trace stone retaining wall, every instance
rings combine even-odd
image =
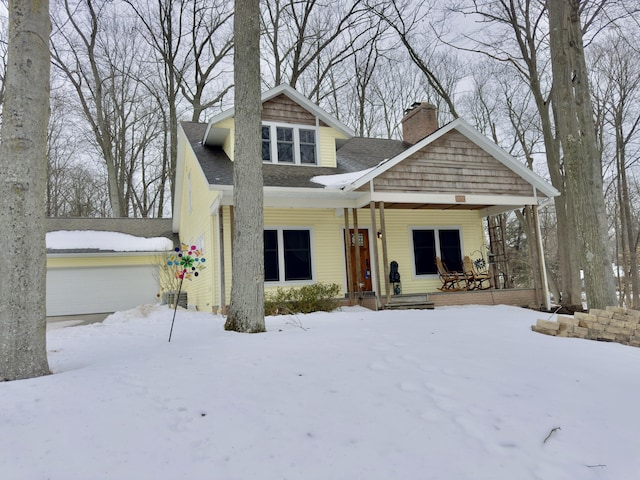
[[[536,332],[553,336],[579,338],[601,341],[615,342],[640,348],[640,311],[617,307],[606,307],[606,310],[592,309],[587,313],[576,312],[573,317],[559,316],[557,322],[539,319],[531,328]]]

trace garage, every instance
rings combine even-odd
[[[128,265],[124,266],[109,266],[48,269],[46,281],[47,287],[47,316],[53,316],[112,312],[130,309],[143,304],[156,303],[159,290],[157,270],[157,265]]]

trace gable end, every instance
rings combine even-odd
[[[374,190],[379,191],[407,191],[431,193],[513,195],[531,196],[533,187],[529,183],[457,131],[452,130],[380,175],[374,179]],[[364,184],[361,189],[368,188]]]
[[[288,97],[283,93],[263,103],[262,116],[262,121],[270,121],[282,123],[291,123],[316,126],[316,117],[293,100]],[[319,126],[327,126],[324,122],[320,121]]]

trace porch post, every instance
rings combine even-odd
[[[375,209],[375,202],[371,201],[370,206],[371,225],[373,240],[373,253],[374,259],[373,261],[375,270],[376,284],[375,301],[376,299],[376,310],[380,310],[381,283],[380,278],[379,257],[378,252],[377,235],[377,231]]]
[[[349,220],[349,209],[344,207],[344,236],[345,254],[347,277],[347,285],[348,291],[349,305],[354,305],[353,296],[353,283],[351,263],[351,244]]]
[[[354,236],[355,250],[355,278],[354,280],[356,284],[358,295],[358,299],[361,303],[362,299],[362,288],[360,280],[361,274],[361,269],[360,271],[361,263],[360,253],[359,238],[359,232],[357,212],[357,208],[354,208],[353,211]]]
[[[544,256],[543,246],[539,222],[538,209],[538,204],[533,205],[533,214],[535,229],[536,240],[538,245],[538,257],[540,272],[542,282],[542,294],[545,310],[550,310],[550,296],[548,286],[548,281]]]
[[[220,206],[218,211],[219,233],[218,231],[219,239],[219,280],[220,284],[219,288],[220,292],[220,313],[224,315],[226,312],[226,301],[225,278],[225,250],[224,225],[223,206]]]
[[[384,268],[385,284],[386,302],[390,303],[391,287],[389,280],[389,267],[387,245],[387,236],[385,223],[384,202],[379,202],[380,222],[382,237],[383,266]]]

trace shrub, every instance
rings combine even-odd
[[[329,312],[336,309],[340,303],[339,298],[340,286],[337,284],[329,284],[318,283],[311,285],[307,285],[300,287],[294,287],[286,289],[278,288],[274,291],[266,294],[264,303],[265,315],[282,315],[298,313],[309,313],[317,311],[324,311]]]

